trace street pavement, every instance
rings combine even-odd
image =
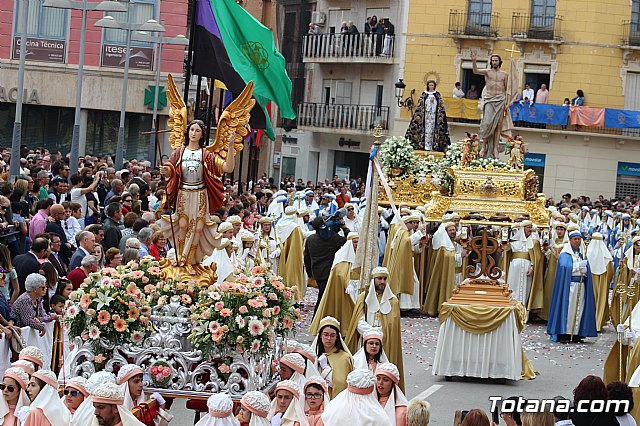
[[[521,396],[525,398],[552,398],[559,395],[571,399],[573,389],[585,375],[593,374],[601,376],[605,359],[616,337],[613,327],[608,325],[597,338],[589,338],[582,344],[560,344],[549,341],[545,325],[528,324],[521,334],[523,346],[536,371],[540,373],[534,380],[508,381],[504,384],[500,384],[496,381],[468,378],[454,378],[452,382],[447,382],[444,377],[433,376],[431,369],[437,342],[439,323],[437,318],[402,318],[403,347],[406,393],[408,398],[423,398],[431,404],[431,425],[451,425],[455,410],[483,409],[489,414],[490,405],[489,396]],[[298,332],[295,339],[310,344],[313,337],[308,334],[308,329],[317,291],[309,288],[302,311],[303,318],[298,327]],[[174,426],[187,426],[193,424],[193,413],[184,408],[184,402],[176,401],[171,411],[176,417],[170,425]]]

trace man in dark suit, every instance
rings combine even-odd
[[[12,263],[17,273],[21,294],[25,292],[25,281],[27,276],[32,273],[38,273],[40,268],[40,260],[44,260],[48,257],[50,245],[49,239],[42,237],[36,237],[33,242],[29,252],[15,257]]]
[[[51,238],[50,243],[51,253],[48,257],[48,261],[54,266],[57,272],[59,277],[65,277],[69,271],[69,266],[65,263],[63,258],[59,253],[61,246],[61,239],[59,235],[55,234],[51,234]]]
[[[87,255],[93,254],[96,243],[95,235],[89,231],[83,231],[78,234],[77,238],[78,248],[73,254],[70,261],[69,266],[69,270],[72,270],[80,266],[83,258]]]
[[[61,243],[59,253],[66,263],[68,262],[72,255],[72,245],[67,240],[66,234],[62,225],[62,221],[65,217],[64,207],[60,204],[53,204],[50,209],[50,216],[45,228],[45,233],[60,235]]]

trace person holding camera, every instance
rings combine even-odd
[[[82,229],[84,229],[88,206],[87,194],[95,192],[98,185],[102,178],[103,172],[99,171],[94,177],[86,177],[83,179],[81,175],[75,174],[71,176],[71,183],[73,187],[70,192],[71,197],[71,201],[80,204],[82,213],[78,220]]]
[[[346,238],[338,233],[339,229],[343,231],[344,235],[348,235],[349,231],[339,215],[329,217],[326,221],[320,216],[316,217],[312,222],[312,226],[316,233],[310,236],[306,242],[304,252],[304,263],[307,274],[309,278],[315,279],[319,291],[314,311],[314,315],[317,310],[324,293],[336,252],[347,242]]]

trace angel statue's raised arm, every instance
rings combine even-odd
[[[172,126],[170,138],[174,149],[168,161],[161,168],[162,175],[167,179],[166,198],[161,206],[165,213],[158,222],[164,235],[175,249],[177,266],[186,267],[189,272],[194,273],[193,265],[197,265],[219,245],[217,226],[219,219],[212,214],[223,206],[224,198],[224,189],[221,179],[222,175],[233,171],[235,154],[243,149],[243,137],[247,136],[251,130],[249,124],[250,112],[256,101],[252,97],[254,84],[250,81],[240,96],[233,101],[220,116],[215,142],[211,147],[206,147],[205,134],[205,124],[200,120],[194,120],[186,127],[186,115],[182,109],[184,105],[170,76],[168,95],[171,107],[170,118]],[[177,146],[176,139],[177,132],[183,132],[182,144]]]

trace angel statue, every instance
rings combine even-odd
[[[519,170],[523,170],[523,165],[524,157],[527,153],[526,148],[526,144],[523,140],[521,136],[518,135],[514,138],[509,138],[506,145],[505,149],[505,153],[511,156],[508,165],[513,168]]]
[[[240,96],[231,103],[220,116],[215,141],[212,146],[206,146],[205,133],[205,124],[200,120],[193,120],[186,126],[186,107],[170,77],[167,93],[170,104],[170,119],[172,127],[170,140],[174,149],[168,161],[160,169],[161,174],[167,179],[166,196],[160,208],[168,213],[173,209],[173,214],[163,214],[158,222],[164,235],[176,251],[175,261],[177,266],[186,268],[190,274],[195,274],[194,265],[199,265],[206,256],[210,255],[220,242],[217,230],[219,219],[211,214],[222,207],[225,195],[221,177],[224,173],[231,173],[234,168],[234,155],[243,149],[243,139],[251,130],[248,124],[251,110],[256,102],[252,97],[254,84],[250,81]],[[180,142],[177,137],[180,127],[184,136]]]

